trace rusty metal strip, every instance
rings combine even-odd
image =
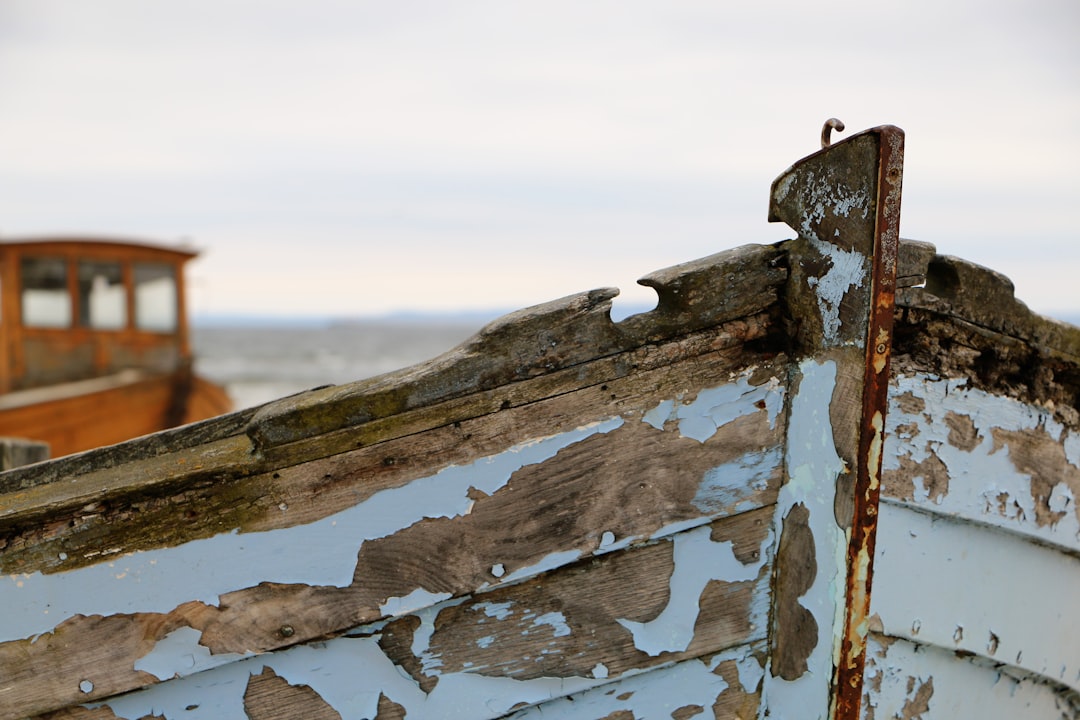
[[[834,718],[838,720],[858,720],[863,692],[863,676],[868,628],[879,498],[885,416],[888,402],[889,370],[894,312],[904,145],[904,131],[892,126],[876,128],[880,138],[870,313],[866,347],[853,519],[847,554],[847,573],[844,628],[835,687],[836,699]]]

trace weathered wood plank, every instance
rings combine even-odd
[[[692,659],[538,705],[506,716],[507,720],[539,720],[543,718],[560,718],[564,720],[633,720],[637,718],[672,718],[680,720],[714,717],[720,720],[753,720],[759,716],[761,682],[764,672],[765,649],[762,643],[754,643],[713,655]]]
[[[292,685],[268,668],[264,668],[260,674],[251,676],[244,692],[243,701],[244,712],[249,720],[286,720],[290,718],[302,718],[306,720],[342,720],[342,715],[327,704],[316,692],[306,685]],[[380,715],[386,704],[381,696],[378,709]]]
[[[766,507],[681,533],[653,544],[601,555],[515,586],[494,589],[476,596],[448,600],[392,621],[356,628],[341,638],[250,657],[225,659],[225,664],[161,683],[139,692],[103,700],[118,717],[133,718],[151,712],[169,718],[242,718],[258,706],[259,717],[287,717],[269,711],[281,701],[311,704],[347,717],[470,718],[497,717],[518,707],[614,681],[621,676],[765,639],[769,584],[772,567],[771,508]],[[743,652],[735,677],[745,678],[744,689],[754,693],[757,681],[748,679],[753,665],[760,679],[762,659]],[[715,690],[710,705],[733,678],[730,665],[721,666],[719,658],[708,667]],[[169,649],[160,643],[143,665],[154,666]],[[722,702],[746,703],[733,692]]]
[[[1080,335],[1074,326],[1035,314],[1022,302],[1014,298],[1014,284],[1003,274],[953,256],[935,255],[927,264],[925,287],[905,288],[897,294],[897,305],[928,311],[941,316],[951,317],[1001,335],[1020,340],[1047,357],[1066,360],[1074,365],[1080,361]]]
[[[492,323],[456,349],[425,364],[365,382],[301,395],[264,406],[253,421],[250,432],[259,450],[333,432],[338,429],[559,370],[762,312],[774,304],[788,271],[778,261],[783,251],[778,246],[744,246],[649,275],[642,281],[657,290],[661,302],[655,310],[615,324],[610,320],[610,301],[619,291],[610,288],[590,291],[515,312]],[[727,292],[714,291],[726,285]]]
[[[73,514],[52,513],[49,526],[33,527],[1,541],[0,573],[70,570],[96,561],[103,548],[117,554],[169,546],[237,529],[250,532],[300,525],[323,519],[385,491],[403,486],[451,465],[466,465],[480,457],[494,456],[539,434],[555,434],[606,418],[627,416],[637,423],[649,411],[694,387],[705,387],[717,377],[727,377],[739,363],[722,353],[714,353],[575,392],[558,393],[551,399],[440,427],[421,435],[412,435],[309,463],[222,483],[216,471],[196,484],[184,486],[169,496],[128,499],[121,493],[109,494],[109,502],[100,502],[102,492],[122,489],[127,474],[106,473],[91,476],[94,482],[111,484],[84,498],[85,503]],[[232,467],[243,462],[244,447],[224,440],[197,453],[179,453],[132,467],[133,473],[192,474],[219,461]],[[731,398],[733,412],[743,394],[758,392],[750,402],[768,399],[770,408],[755,408],[743,401],[748,410],[764,410],[772,432],[782,394],[776,376],[781,370],[775,364],[745,376]],[[757,443],[751,436],[735,436],[726,441],[731,448],[767,447],[773,440]],[[48,492],[47,488],[31,488],[24,493]],[[135,515],[140,523],[128,522]]]
[[[636,380],[566,395],[436,432],[430,453],[416,437],[397,455],[382,445],[332,460],[343,482],[336,500],[327,487],[326,467],[276,479],[301,484],[293,495],[266,494],[262,501],[278,517],[278,527],[237,535],[229,533],[157,550],[139,550],[151,523],[103,523],[83,548],[118,548],[105,562],[47,575],[36,573],[0,580],[19,612],[4,618],[8,640],[25,631],[47,633],[36,641],[18,640],[0,645],[0,665],[21,679],[11,697],[27,704],[81,700],[72,673],[91,666],[110,679],[94,682],[104,695],[144,685],[154,679],[131,665],[152,643],[183,627],[197,629],[203,644],[217,654],[261,651],[334,633],[393,612],[417,592],[446,597],[533,574],[611,545],[620,546],[769,502],[780,481],[783,387],[770,370],[747,373],[718,388],[680,397],[674,390],[715,374],[717,360],[711,357],[637,376]],[[187,509],[202,512],[197,496],[183,496],[154,509],[185,524]],[[118,654],[107,662],[94,647],[106,639]],[[459,450],[462,431],[472,437],[466,455]],[[51,561],[74,548],[57,543]],[[214,488],[218,502],[235,488]],[[125,614],[98,620],[77,617],[119,613]],[[288,516],[292,511],[307,523],[294,526]],[[48,618],[25,615],[43,611],[48,601]],[[495,454],[478,458],[472,454],[488,449]]]
[[[351,450],[470,420],[490,413],[518,407],[592,386],[599,387],[632,375],[705,356],[719,378],[747,366],[767,361],[777,353],[768,334],[775,331],[768,316],[761,315],[739,320],[662,345],[650,345],[564,371],[557,372],[372,421],[304,441],[254,454],[250,439],[244,433],[253,410],[190,427],[187,434],[204,441],[185,443],[171,431],[110,448],[67,458],[42,466],[36,476],[16,471],[0,475],[11,491],[0,497],[0,529],[34,526],[40,517],[60,518],[106,496],[113,502],[126,503],[125,495],[159,495],[208,482],[215,485],[253,476],[272,476],[277,470]],[[137,451],[145,444],[152,444],[141,457]],[[267,478],[259,477],[254,482],[262,487]],[[113,469],[123,462],[123,473]],[[64,483],[54,482],[63,475]]]

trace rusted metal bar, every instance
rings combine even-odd
[[[898,128],[887,126],[876,129],[880,132],[874,246],[872,257],[872,279],[870,313],[865,351],[865,362],[853,518],[847,555],[848,566],[846,587],[844,631],[835,687],[836,705],[834,717],[838,720],[857,720],[860,715],[878,511],[885,418],[888,403],[889,369],[894,312],[904,145],[904,133]]]
[[[788,479],[778,503],[783,512],[801,505],[809,510],[807,524],[817,551],[815,580],[799,585],[791,615],[775,611],[772,630],[774,680],[768,690],[770,711],[789,712],[799,701],[799,687],[828,703],[828,713],[815,717],[857,720],[861,701],[888,380],[899,241],[898,237],[904,133],[890,125],[861,132],[833,145],[828,134],[840,124],[831,121],[823,127],[823,149],[797,162],[773,183],[769,220],[786,222],[799,236],[786,244],[790,269],[786,297],[794,331],[793,354],[800,359],[793,377],[794,396],[787,462]],[[812,624],[790,621],[809,612],[821,634],[797,640],[802,649],[797,665],[780,663],[795,634]],[[787,590],[788,576],[780,569],[775,580],[779,592]]]

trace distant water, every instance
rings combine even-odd
[[[196,370],[201,375],[224,386],[238,410],[323,385],[348,383],[408,366],[437,356],[461,343],[486,323],[482,319],[419,319],[355,321],[298,326],[265,324],[201,327],[195,326],[192,331],[192,342],[196,357]]]

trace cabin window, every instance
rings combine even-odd
[[[79,309],[81,326],[99,329],[123,329],[127,324],[127,299],[120,262],[80,261],[78,267]]]
[[[170,332],[176,330],[178,322],[178,305],[176,271],[173,265],[158,263],[136,263],[134,269],[136,327],[142,330],[161,332]]]
[[[22,317],[24,325],[30,327],[63,328],[70,327],[72,323],[72,304],[67,281],[67,262],[61,258],[30,257],[21,259],[21,283]]]

